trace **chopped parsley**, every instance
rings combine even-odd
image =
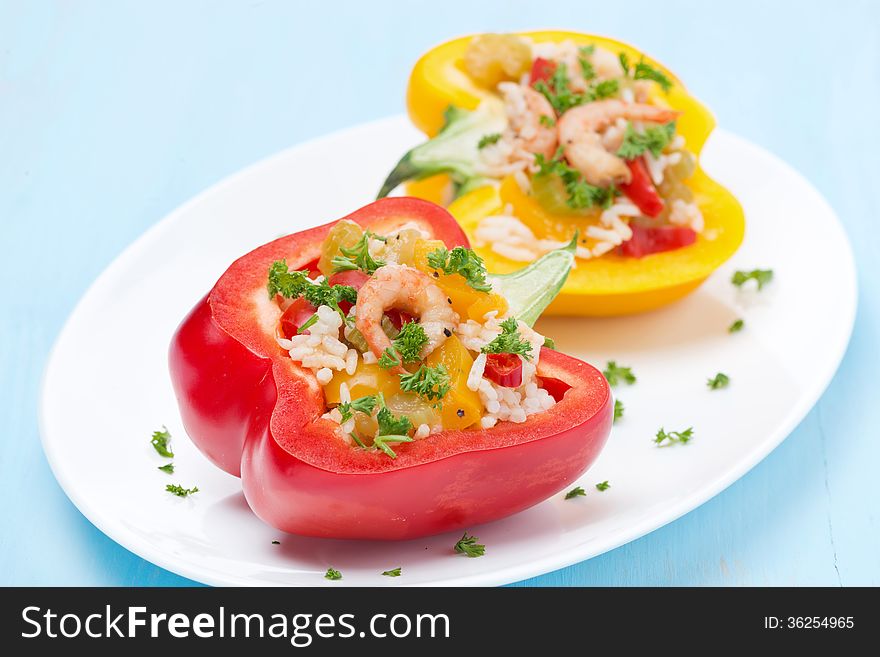
[[[610,484],[607,480],[596,484],[595,486],[598,491],[603,492],[610,488]]]
[[[398,334],[392,342],[392,347],[387,348],[378,361],[381,368],[390,369],[405,363],[418,362],[422,348],[428,343],[428,338],[422,326],[415,322],[408,322],[403,324]]]
[[[312,282],[308,277],[308,270],[296,271],[290,271],[285,260],[274,261],[269,270],[267,290],[270,298],[278,294],[286,298],[292,298],[303,297],[316,308],[325,305],[335,309],[347,322],[348,320],[338,304],[343,301],[353,304],[357,303],[357,290],[349,285],[330,285],[326,278],[317,283]],[[300,333],[317,321],[317,317],[313,316],[298,329]]]
[[[641,60],[634,66],[633,77],[636,80],[650,80],[656,82],[666,93],[672,86],[672,81],[661,71]]]
[[[340,254],[332,258],[331,263],[335,272],[354,270],[360,270],[369,275],[374,274],[377,269],[385,265],[384,261],[373,258],[369,252],[369,243],[370,237],[385,242],[386,238],[367,230],[352,247],[339,247]]]
[[[401,576],[401,567],[398,567],[391,570],[381,572],[383,576],[392,577],[397,577]]]
[[[563,158],[564,146],[560,146],[552,158],[548,160],[540,153],[535,155],[535,160],[538,170],[534,175],[539,177],[555,175],[559,177],[568,195],[566,201],[567,205],[573,209],[584,209],[596,206],[608,207],[618,193],[614,187],[606,188],[591,185],[584,180],[580,172],[567,164]]]
[[[378,435],[373,439],[373,444],[393,459],[398,456],[388,444],[389,443],[413,442],[412,438],[408,436],[408,432],[413,428],[411,421],[405,416],[395,416],[384,404],[384,400],[380,398],[381,407],[376,417],[378,424]]]
[[[650,151],[654,157],[659,157],[663,150],[671,141],[675,133],[676,125],[674,121],[661,125],[647,126],[643,132],[638,132],[630,121],[627,125],[623,141],[617,152],[618,156],[626,160],[631,160],[640,156],[646,151]]]
[[[577,486],[566,493],[564,499],[567,500],[572,499],[576,497],[582,496],[586,496],[586,492],[581,486]]]
[[[581,70],[581,74],[585,81],[589,81],[596,77],[595,69],[588,58],[595,50],[594,46],[587,46],[579,48],[580,55],[578,61]]]
[[[539,117],[539,122],[542,126],[550,128],[555,127],[556,123],[556,119],[550,115],[542,114]]]
[[[301,325],[297,329],[297,333],[301,334],[312,326],[318,321],[318,316],[316,312],[307,320]]]
[[[610,386],[615,386],[622,381],[629,385],[635,384],[637,380],[630,367],[618,366],[616,361],[608,361],[605,370],[602,371]]]
[[[764,286],[772,281],[773,277],[773,270],[769,269],[765,270],[759,269],[755,269],[751,271],[738,270],[734,272],[731,281],[733,285],[740,287],[750,280],[755,280],[760,291]]]
[[[461,554],[465,554],[467,557],[472,558],[483,556],[485,553],[485,545],[477,543],[477,537],[473,536],[469,536],[466,531],[462,537],[454,546],[454,552]]]
[[[548,80],[539,80],[534,84],[534,88],[545,96],[558,115],[564,114],[567,110],[590,101],[591,97],[586,94],[578,93],[571,90],[567,67],[564,63],[560,62],[557,66]]]
[[[615,423],[619,420],[623,418],[625,407],[622,401],[616,398],[614,404],[613,419],[613,423]]]
[[[707,385],[709,389],[714,390],[725,388],[729,385],[730,379],[726,374],[719,372],[714,377],[707,380]]]
[[[498,142],[502,136],[501,133],[493,133],[484,135],[478,140],[477,148],[481,150],[487,146],[492,145]]]
[[[691,427],[683,431],[673,431],[667,432],[661,427],[656,434],[654,442],[660,444],[668,440],[670,444],[678,443],[685,444],[691,440],[693,436],[693,428]]]
[[[527,360],[531,360],[532,356],[532,345],[520,336],[517,319],[510,317],[500,323],[502,332],[489,343],[482,348],[482,353],[490,354],[495,353],[507,353],[519,355]]]
[[[166,487],[166,491],[171,493],[179,497],[186,497],[190,495],[199,491],[198,487],[189,488],[185,488],[179,485],[175,484],[167,484]]]
[[[400,374],[400,389],[405,392],[412,392],[430,401],[442,399],[450,390],[450,378],[445,365],[440,364],[435,367],[430,367],[422,364],[415,373]]]
[[[555,350],[556,346],[555,342],[552,338],[546,337],[545,337],[543,346],[547,348]]]
[[[619,91],[619,82],[615,79],[608,79],[594,84],[591,88],[596,99],[599,100],[614,97]]]
[[[174,472],[174,465],[173,463],[169,463],[167,464],[162,466],[158,466],[157,470],[158,469],[168,474],[173,474]]]
[[[625,75],[629,76],[631,72],[634,80],[651,80],[658,83],[664,91],[668,91],[672,87],[672,82],[663,72],[647,63],[646,64],[642,58],[633,68],[630,64],[628,55],[624,52],[619,52],[619,60],[624,71]]]
[[[330,580],[342,580],[342,573],[339,571],[329,566],[324,576],[325,579]]]
[[[451,252],[443,246],[429,253],[427,257],[428,265],[434,269],[443,271],[446,275],[458,274],[462,276],[470,287],[480,292],[491,292],[492,286],[486,281],[487,272],[483,260],[472,250],[461,246],[453,248]]]
[[[339,404],[337,408],[342,416],[342,422],[344,423],[353,417],[353,412],[356,411],[369,415],[373,412],[378,401],[377,395],[369,395],[347,402]]]
[[[744,320],[740,318],[734,321],[728,328],[728,332],[732,334],[743,330],[744,326]]]
[[[173,458],[174,456],[173,452],[171,451],[169,442],[171,439],[171,434],[164,425],[161,431],[154,431],[152,435],[151,443],[157,453],[166,458]]]

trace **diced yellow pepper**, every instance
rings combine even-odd
[[[443,428],[447,430],[464,429],[478,422],[482,415],[482,406],[478,394],[467,387],[467,380],[473,361],[469,352],[454,334],[428,356],[427,364],[433,368],[440,364],[445,366],[450,378],[450,390],[442,399],[441,413]]]
[[[344,370],[334,372],[332,380],[324,388],[325,399],[328,406],[341,403],[339,390],[342,383],[347,383],[352,400],[365,396],[374,395],[381,391],[386,397],[400,392],[399,383],[399,377],[373,363],[369,364],[359,361],[357,368],[351,376]]]

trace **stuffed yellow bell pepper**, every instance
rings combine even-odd
[[[510,272],[577,237],[577,266],[547,313],[571,315],[615,315],[649,310],[676,300],[695,289],[740,246],[744,231],[744,215],[736,198],[702,172],[697,158],[715,123],[712,116],[667,69],[626,44],[602,37],[568,32],[548,31],[513,34],[486,34],[452,40],[431,50],[418,61],[408,82],[407,101],[411,121],[431,139],[408,152],[389,175],[378,196],[384,196],[405,182],[408,194],[447,204],[491,272]]]

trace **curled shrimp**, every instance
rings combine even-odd
[[[555,111],[545,96],[529,86],[508,82],[502,82],[497,87],[504,97],[508,120],[508,128],[513,137],[525,151],[534,154],[541,154],[547,158],[553,157],[557,144],[557,131],[552,127],[555,122]],[[542,117],[548,117],[542,121]]]
[[[394,308],[419,317],[419,324],[424,330],[428,340],[420,355],[423,359],[448,338],[458,322],[458,317],[445,293],[434,283],[430,276],[409,266],[390,264],[378,269],[375,274],[359,289],[356,316],[356,327],[365,339],[373,354],[379,357],[392,345],[380,323],[386,310]],[[405,373],[401,365],[390,370],[395,373]]]
[[[674,120],[680,112],[648,104],[628,103],[614,99],[607,99],[578,106],[566,111],[557,123],[559,140],[564,147],[564,154],[569,163],[582,174],[587,182],[593,185],[604,187],[614,184],[630,183],[631,173],[624,160],[605,149],[600,132],[620,119],[661,123]]]

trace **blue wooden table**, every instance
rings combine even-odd
[[[80,295],[117,253],[163,215],[219,178],[291,144],[335,129],[402,111],[406,76],[416,57],[431,45],[460,33],[551,26],[611,35],[638,44],[667,64],[717,113],[720,124],[768,148],[798,168],[825,194],[840,215],[853,242],[859,266],[860,306],[854,336],[844,363],[820,403],[782,445],[741,481],[677,522],[603,556],[527,581],[527,585],[880,585],[880,409],[876,383],[880,365],[880,221],[877,109],[880,105],[880,8],[872,2],[775,2],[738,0],[731,3],[657,2],[481,2],[448,0],[401,13],[393,1],[277,2],[46,2],[1,0],[0,5],[0,411],[3,433],[0,454],[0,584],[183,585],[192,583],[140,559],[101,534],[70,503],[53,478],[40,448],[36,417],[40,378],[51,344]],[[798,230],[797,216],[781,218]]]

